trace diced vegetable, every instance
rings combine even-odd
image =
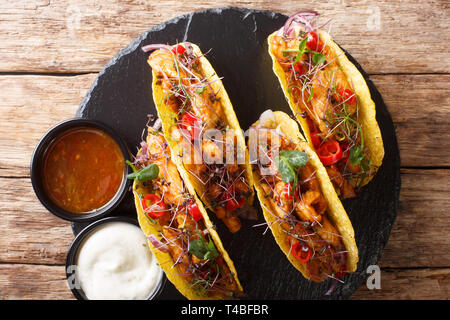
[[[342,157],[343,153],[341,148],[338,142],[336,141],[331,141],[324,144],[318,149],[317,153],[320,159],[324,165],[331,165],[339,161]]]
[[[164,203],[161,198],[154,194],[147,194],[142,200],[142,206],[145,212],[150,218],[154,219],[158,219],[164,215],[167,211],[166,207]]]

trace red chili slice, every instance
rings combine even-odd
[[[196,128],[198,121],[197,119],[192,113],[188,112],[189,113],[185,113],[182,117],[181,124],[182,129],[187,130],[190,135],[190,139],[193,140],[195,139],[195,134]]]
[[[195,201],[191,201],[188,205],[187,208],[189,213],[194,220],[195,221],[197,222],[203,218],[202,214],[196,202]]]
[[[232,211],[242,207],[245,201],[245,199],[243,198],[241,198],[238,200],[230,198],[226,203],[226,209]]]
[[[312,50],[319,52],[321,52],[323,49],[323,44],[321,40],[319,38],[317,32],[316,32],[312,31],[314,32],[309,32],[307,36],[308,38],[307,42],[306,44],[309,49]]]
[[[182,45],[178,45],[172,48],[172,52],[176,55],[180,55],[184,53],[186,50]]]
[[[298,261],[303,262],[307,262],[311,259],[312,252],[310,248],[307,244],[303,243],[297,242],[292,247],[291,251],[293,255]]]
[[[341,148],[338,142],[336,141],[331,141],[324,144],[318,149],[317,153],[320,159],[324,165],[330,165],[335,163],[339,161],[342,157],[343,153]]]
[[[150,218],[154,219],[158,219],[163,216],[166,212],[166,207],[162,199],[154,194],[147,194],[142,200],[142,206],[145,212]]]
[[[232,196],[233,192],[231,187],[223,196],[223,199],[225,203],[225,208],[230,211],[232,211],[242,207],[244,205],[245,199],[244,197],[236,196],[234,197]]]
[[[322,141],[321,137],[317,134],[321,134],[320,133],[319,131],[315,131],[315,128],[313,132],[312,130],[310,133],[311,141],[314,147],[315,148],[317,149],[320,145]]]
[[[287,199],[293,199],[292,188],[292,183],[286,183],[281,193],[281,197]]]
[[[280,196],[286,199],[292,199],[296,196],[295,195],[299,193],[299,186],[298,186],[292,191],[293,182],[286,184],[283,189]]]
[[[338,92],[338,95],[334,95],[335,99],[340,102],[344,102],[350,105],[354,105],[356,101],[356,96],[353,91],[349,89],[345,89],[341,88]]]

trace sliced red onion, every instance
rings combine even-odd
[[[148,156],[147,151],[148,147],[146,142],[144,141],[143,141],[140,143],[141,147],[141,152],[134,158],[134,162],[135,164],[140,163],[146,163],[148,160]]]
[[[306,11],[302,12],[299,12],[289,17],[285,24],[283,28],[283,36],[286,38],[291,37],[294,30],[292,26],[293,22],[298,23],[303,25],[305,30],[305,32],[310,32],[314,30],[315,29],[311,22],[312,19],[319,16],[319,13],[318,13],[314,11]]]
[[[307,18],[311,18],[318,17],[321,15],[318,12],[314,11],[310,10],[312,11],[305,11],[299,12],[296,14],[294,14],[294,16],[297,15]]]
[[[160,241],[152,234],[147,237],[150,242],[151,242],[155,249],[157,249],[162,252],[167,253],[168,251],[168,246]]]
[[[191,43],[189,42],[184,42],[187,55],[191,55],[193,52],[193,48]]]
[[[332,294],[337,286],[338,281],[337,279],[333,279],[332,282],[332,284],[328,291],[324,294],[327,295],[327,296]]]
[[[282,29],[283,29],[283,37],[288,37],[288,35],[291,31],[291,25],[294,18],[294,15],[293,15],[289,17]]]
[[[144,46],[141,49],[145,52],[149,52],[155,50],[162,49],[170,52],[172,49],[173,48],[169,45],[163,44],[152,44]]]
[[[158,118],[154,123],[152,127],[155,131],[157,131],[161,128],[162,124],[162,122],[160,118]]]
[[[311,22],[307,19],[302,17],[296,17],[293,22],[296,23],[303,25],[305,27],[305,31],[307,32],[310,32],[314,30],[315,29]]]

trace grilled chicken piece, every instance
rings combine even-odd
[[[325,212],[327,205],[320,192],[314,191],[309,190],[302,194],[300,201],[296,204],[295,211],[297,215],[301,221],[307,221],[313,223],[311,224],[321,223],[322,219],[322,214]]]
[[[167,241],[167,245],[172,258],[181,274],[183,274],[188,282],[192,281],[193,277],[192,273],[188,271],[190,264],[189,257],[185,251],[187,250],[183,245],[181,237],[181,232],[175,229],[165,226],[163,226],[162,231],[164,236]]]
[[[211,129],[215,129],[217,126],[217,124],[222,117],[222,108],[220,100],[216,100],[215,93],[208,87],[210,86],[205,86],[202,93],[200,94],[196,91],[192,92],[191,97],[191,105],[193,110],[195,114],[205,125],[203,130]],[[196,90],[198,88],[193,88]]]
[[[309,164],[307,164],[301,168],[301,179],[302,183],[301,188],[307,190],[319,191],[321,190],[319,181],[316,175],[315,176],[315,171],[314,167]]]
[[[168,51],[162,50],[156,50],[148,57],[148,62],[155,73],[163,79],[176,80],[181,78],[182,80],[187,78],[186,74],[182,68],[178,68],[178,72],[174,60],[174,55]]]
[[[225,215],[223,219],[222,217],[222,220],[232,234],[240,230],[241,226],[241,222],[239,218],[232,212],[228,210],[225,210]]]
[[[186,228],[190,231],[192,235],[192,239],[193,239],[197,238],[196,229],[196,223],[191,216],[187,214],[183,211],[180,211],[176,214],[175,219],[177,223],[177,227],[178,229],[182,229]]]
[[[351,198],[356,196],[356,194],[353,187],[348,181],[348,180],[343,178],[342,174],[340,173],[338,169],[335,165],[330,165],[332,166],[327,166],[326,169],[332,183],[340,190],[341,194],[340,194],[342,198]]]
[[[159,167],[159,180],[158,184],[160,188],[160,193],[164,195],[164,201],[168,204],[172,204],[176,206],[180,205],[183,200],[182,195],[184,192],[184,185],[175,164],[170,159],[170,151],[162,133],[155,134],[147,134],[147,153],[152,162]]]
[[[329,244],[335,247],[338,247],[340,243],[340,237],[339,233],[336,229],[324,215],[321,225],[315,225],[313,228],[316,233],[320,236],[320,238],[324,240]]]

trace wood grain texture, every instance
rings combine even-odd
[[[208,8],[215,8],[233,6],[275,11],[289,15],[301,10],[312,9],[333,20],[331,32],[337,41],[353,55],[369,73],[448,73],[450,69],[450,54],[448,49],[449,5],[447,0],[421,1],[410,0],[404,1],[356,1],[338,0],[326,2],[308,1],[289,1],[280,6],[278,2],[266,1],[214,1],[193,0],[184,2],[169,0],[162,0],[157,3],[139,0],[129,1],[72,1],[24,0],[14,1],[0,0],[0,72],[98,72],[109,59],[141,33],[158,24],[179,15]]]
[[[450,296],[450,268],[436,269],[424,268],[426,269],[412,269],[408,270],[396,269],[387,269],[381,271],[381,289],[375,289],[369,290],[365,284],[360,287],[350,299],[357,300],[385,300],[408,299],[434,300],[441,299],[449,300]]]
[[[0,91],[0,145],[2,152],[0,156],[0,176],[9,177],[29,177],[30,159],[35,146],[44,133],[51,127],[62,120],[73,117],[79,104],[96,77],[96,73],[76,76],[60,76],[12,75],[0,76],[0,87],[4,90]],[[371,77],[382,95],[396,126],[401,155],[402,166],[427,166],[450,166],[450,93],[448,86],[450,75],[377,75]],[[427,105],[427,113],[417,112]]]
[[[78,76],[38,76],[34,75],[14,76],[0,76],[0,119],[1,123],[0,130],[0,147],[2,151],[0,157],[0,176],[15,177],[29,176],[29,168],[32,153],[37,143],[44,133],[59,122],[74,116],[79,104],[94,80],[97,74]]]
[[[17,299],[24,300],[35,299],[50,300],[75,299],[68,287],[66,279],[64,266],[55,266],[16,264],[0,264],[0,299],[3,300],[7,299],[12,300]]]
[[[0,225],[0,263],[28,263],[32,264],[61,265],[65,263],[66,255],[70,245],[74,237],[71,228],[70,223],[54,216],[45,209],[38,200],[35,195],[30,182],[29,178],[18,178],[14,179],[4,178],[0,178],[0,212],[2,212],[2,221]]]
[[[399,146],[402,166],[424,167],[443,166],[450,166],[450,89],[448,85],[450,81],[450,75],[384,75],[382,76],[372,76],[371,78],[382,96],[393,119]]]
[[[391,232],[389,240],[382,254],[380,262],[381,267],[401,268],[432,267],[450,267],[450,236],[450,201],[449,197],[450,189],[449,170],[427,170],[401,169],[402,184],[399,209],[396,221]]]
[[[434,269],[413,270],[389,269],[381,271],[381,290],[368,290],[365,284],[360,287],[350,299],[392,299],[450,299],[450,268],[434,270]],[[64,266],[29,265],[17,264],[0,264],[0,299],[42,299],[49,300],[74,299],[68,287],[65,276]]]

